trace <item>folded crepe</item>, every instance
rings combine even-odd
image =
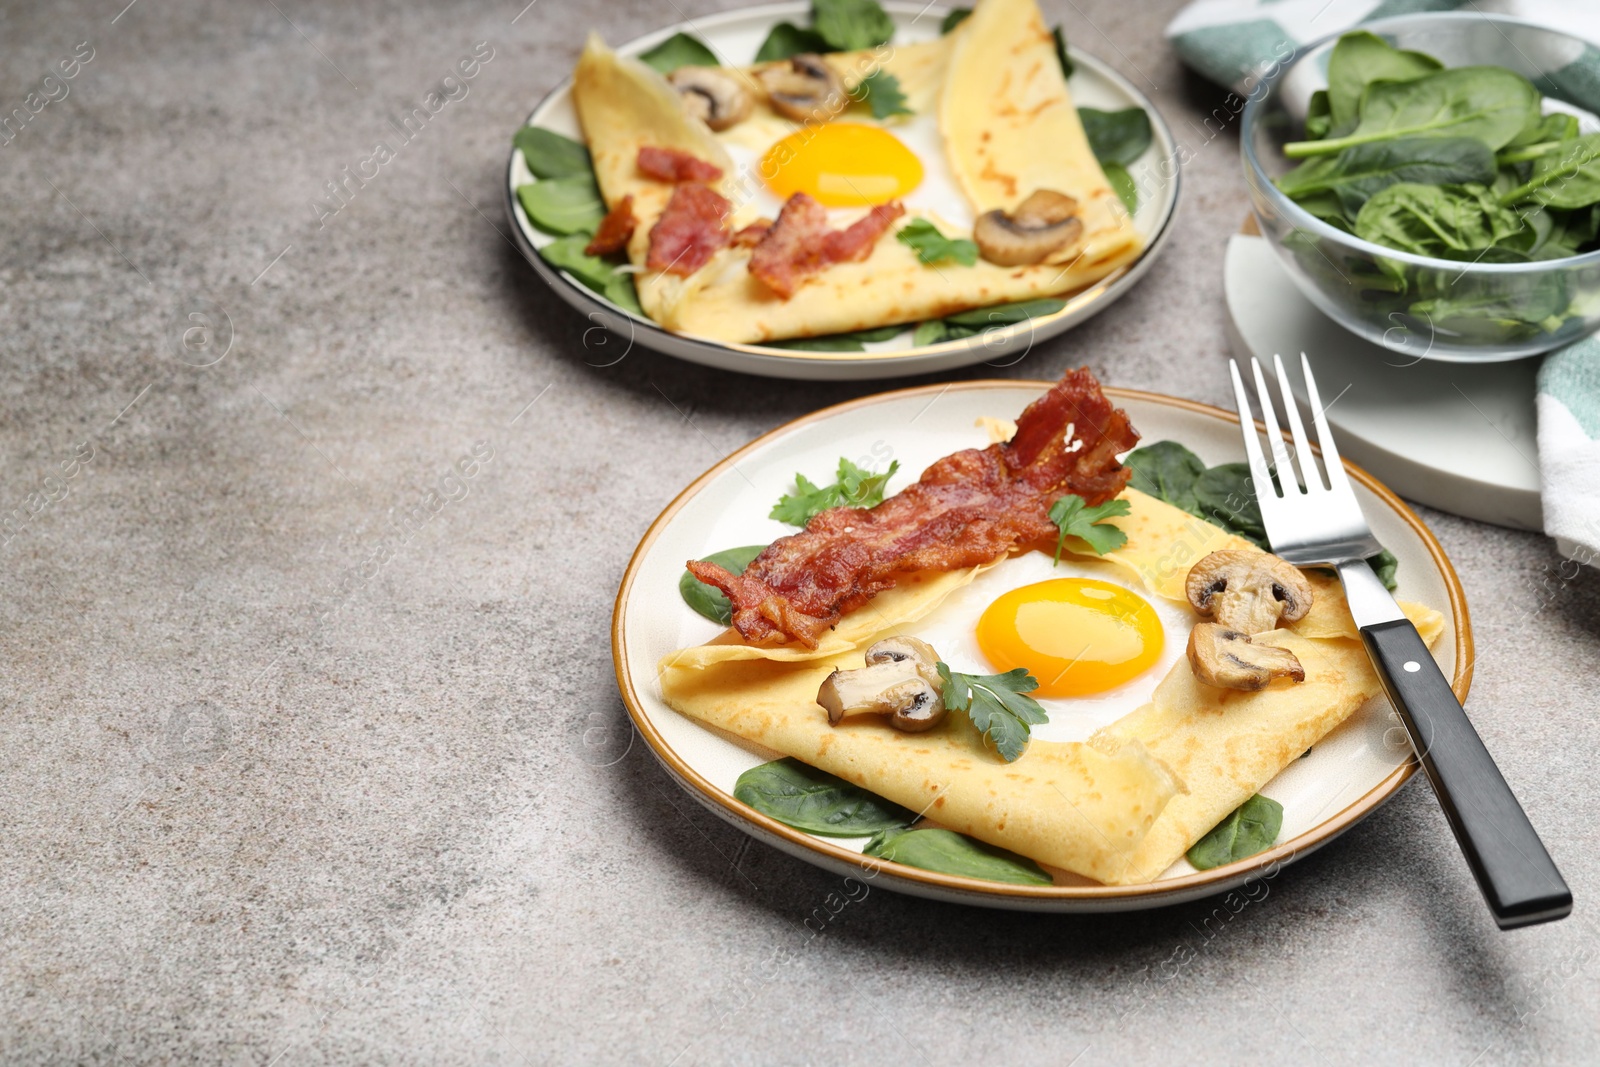
[[[659,689],[666,704],[689,717],[838,775],[959,832],[1109,885],[1143,884],[1155,880],[1209,830],[1381,690],[1335,580],[1311,572],[1317,600],[1305,619],[1255,639],[1294,651],[1306,670],[1306,680],[1251,693],[1207,687],[1195,682],[1187,660],[1178,660],[1149,701],[1081,743],[1031,741],[1021,758],[1008,764],[987,747],[964,714],[952,714],[928,733],[905,734],[878,720],[849,720],[833,727],[815,701],[817,688],[832,670],[861,667],[866,646],[891,633],[916,635],[916,623],[986,567],[962,571],[911,576],[842,620],[814,651],[794,646],[760,648],[744,644],[732,630],[706,645],[675,651],[660,662]],[[1221,547],[1260,551],[1244,540],[1145,494],[1129,488],[1130,515],[1110,520],[1128,535],[1127,543],[1103,557],[1123,567],[1154,595],[1187,605],[1182,582],[1192,564]],[[1443,631],[1443,616],[1421,605],[1401,604],[1431,646]]]

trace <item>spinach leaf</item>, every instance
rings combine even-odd
[[[753,767],[739,776],[734,789],[735,798],[760,812],[794,828],[825,836],[865,836],[911,826],[917,815],[869,791],[790,757]]]
[[[520,203],[534,226],[549,234],[563,236],[583,231],[592,234],[606,213],[605,205],[591,176],[574,176],[563,178],[546,179],[518,186],[517,193]]]
[[[1101,164],[1112,163],[1128,166],[1137,160],[1152,144],[1152,131],[1149,118],[1142,108],[1136,107],[1110,112],[1084,107],[1078,109],[1078,114],[1093,153]]]
[[[1048,715],[1036,701],[1025,695],[1037,689],[1040,683],[1024,668],[1019,667],[1003,674],[980,676],[955,673],[941,661],[936,667],[942,680],[941,694],[947,710],[966,712],[973,725],[1006,762],[1014,762],[1024,752],[1031,734],[1031,726],[1048,722]]]
[[[1315,90],[1308,101],[1307,116],[1305,122],[1305,135],[1307,139],[1316,140],[1328,136],[1331,128],[1331,115],[1328,90]]]
[[[896,325],[838,334],[764,342],[765,346],[805,351],[858,352],[865,351],[864,343],[888,340],[905,331],[905,326]]]
[[[604,295],[618,273],[613,265],[598,257],[587,254],[584,249],[592,238],[590,233],[577,233],[560,238],[539,249],[540,256],[553,267],[566,271],[587,287]]]
[[[815,30],[800,27],[788,22],[779,22],[771,29],[755,55],[754,62],[761,63],[789,58],[797,54],[826,52],[828,45]]]
[[[638,298],[634,280],[632,274],[615,270],[601,291],[602,295],[625,311],[643,317],[644,313]]]
[[[1070,80],[1075,72],[1075,67],[1070,57],[1068,46],[1062,28],[1058,25],[1052,31],[1058,61],[1064,79]]]
[[[1248,539],[1267,550],[1269,546],[1248,465],[1240,461],[1209,468],[1197,478],[1194,484],[1194,496],[1198,515],[1214,524]]]
[[[1054,299],[1038,299],[972,310],[949,316],[944,320],[947,324],[972,327],[979,329],[997,326],[1006,326],[1053,314],[1066,306],[1065,301]]]
[[[953,8],[942,20],[940,26],[941,35],[947,34],[972,14],[972,8]]]
[[[887,43],[893,36],[894,24],[891,18],[875,0],[812,0],[812,23],[815,30],[831,49],[839,51],[852,51],[868,49]]]
[[[1059,530],[1058,542],[1053,562],[1058,563],[1067,537],[1072,536],[1084,542],[1096,555],[1104,555],[1123,546],[1128,537],[1120,528],[1100,520],[1130,514],[1131,504],[1125,499],[1114,499],[1094,507],[1088,507],[1084,498],[1070,493],[1056,501],[1049,510],[1049,517]]]
[[[1338,197],[1341,209],[1353,218],[1369,198],[1389,186],[1403,182],[1430,184],[1492,183],[1497,175],[1494,153],[1482,142],[1473,138],[1406,138],[1351,146],[1335,156],[1310,159],[1277,180],[1279,189],[1295,200],[1330,191]]]
[[[1137,184],[1126,168],[1118,163],[1102,164],[1102,169],[1111,187],[1130,215],[1136,213],[1139,201]]]
[[[1509,149],[1521,148],[1533,145],[1569,140],[1578,137],[1581,131],[1576,116],[1562,112],[1553,112],[1548,114],[1539,114],[1532,116],[1528,124],[1504,148]]]
[[[913,345],[920,346],[937,344],[949,339],[949,329],[943,320],[929,320],[917,325],[913,335]]]
[[[1205,464],[1191,451],[1177,442],[1163,440],[1141,447],[1128,455],[1122,463],[1133,471],[1129,486],[1192,514],[1197,513],[1198,507],[1194,492],[1195,482],[1206,469]]]
[[[521,151],[530,171],[541,179],[585,176],[593,179],[592,162],[587,148],[582,143],[541,127],[525,126],[514,135],[514,147]]]
[[[1005,883],[1025,885],[1051,885],[1054,881],[1036,862],[1020,855],[976,840],[946,829],[929,828],[902,832],[881,832],[865,848],[866,855],[931,871]]]
[[[782,497],[769,513],[769,517],[788,524],[803,527],[816,515],[831,508],[842,506],[869,508],[882,502],[887,482],[899,468],[898,460],[891,461],[888,470],[880,474],[869,471],[841,457],[837,471],[837,480],[831,485],[820,487],[812,483],[801,474],[795,476],[796,492]]]
[[[1370,197],[1355,218],[1355,232],[1359,238],[1406,252],[1449,259],[1474,259],[1484,250],[1513,238],[1525,227],[1522,218],[1501,203],[1483,185],[1471,184],[1438,186],[1403,181],[1389,186]]]
[[[1442,65],[1438,60],[1419,52],[1397,50],[1375,34],[1364,31],[1355,31],[1342,36],[1330,52],[1328,66],[1327,112],[1331,129],[1343,131],[1356,125],[1363,90],[1374,81],[1410,81],[1441,69]]]
[[[924,219],[914,219],[896,232],[896,239],[912,248],[921,263],[930,265],[950,260],[966,266],[972,266],[977,262],[978,248],[972,240],[958,238],[949,238],[942,234],[932,222]]]
[[[1206,870],[1253,856],[1271,847],[1277,837],[1282,825],[1283,807],[1277,801],[1255,794],[1190,848],[1187,854],[1190,863],[1199,870]]]
[[[714,53],[701,40],[680,31],[653,48],[639,55],[639,59],[662,74],[668,74],[682,66],[700,66],[715,67],[720,65]]]
[[[1397,558],[1387,549],[1383,549],[1376,556],[1370,557],[1367,561],[1377,576],[1387,589],[1392,592],[1397,588],[1396,575],[1398,564]]]
[[[1358,124],[1350,133],[1321,140],[1290,142],[1282,150],[1289,159],[1335,154],[1352,145],[1406,137],[1475,137],[1497,150],[1518,134],[1539,108],[1540,94],[1526,78],[1505,68],[1488,66],[1450,68],[1409,81],[1379,81],[1370,83],[1361,95]]]
[[[1500,195],[1499,202],[1505,204],[1531,201],[1545,206],[1566,209],[1582,208],[1600,201],[1600,134],[1588,134],[1561,143],[1556,151],[1542,155],[1534,161],[1529,179],[1518,187]]]
[[[722,591],[697,579],[691,572],[685,570],[679,581],[680,596],[686,604],[698,613],[714,622],[727,626],[732,622],[731,603]],[[736,575],[742,574],[751,562],[767,545],[753,545],[724,550],[705,557],[702,561],[716,564]]]
[[[876,70],[860,81],[850,94],[853,99],[867,103],[875,119],[881,120],[898,115],[910,115],[914,113],[906,104],[907,100],[896,77],[882,70]]]

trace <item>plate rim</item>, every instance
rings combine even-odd
[[[645,555],[678,512],[712,480],[748,454],[780,436],[820,420],[891,400],[946,392],[1026,388],[1049,389],[1055,382],[1035,379],[984,379],[966,382],[935,383],[872,394],[812,411],[761,434],[702,473],[679,492],[650,524],[631,555],[615,597],[611,630],[612,660],[620,695],[634,727],[674,779],[693,786],[698,798],[733,824],[750,823],[761,831],[830,860],[860,866],[863,854],[791,827],[735,800],[689,766],[660,734],[643,709],[624,655],[628,599]],[[1020,886],[931,871],[866,856],[865,861],[927,892],[969,894],[1001,899],[1014,906],[1131,901],[1159,905],[1162,897],[1190,898],[1216,882],[1216,893],[1281,866],[1324,845],[1368,816],[1392,796],[1420,768],[1415,753],[1369,790],[1306,832],[1255,856],[1188,875],[1132,886]],[[1475,668],[1475,646],[1465,592],[1455,569],[1435,535],[1403,500],[1363,468],[1343,459],[1347,473],[1397,514],[1423,543],[1446,586],[1455,635],[1455,663],[1451,686],[1458,700],[1466,702]],[[1133,388],[1104,386],[1107,397],[1142,401],[1239,424],[1238,414],[1196,401]],[[1268,432],[1261,420],[1254,420],[1260,434]]]
[[[933,368],[917,365],[930,359],[946,360],[979,354],[999,341],[1008,342],[1065,318],[1094,310],[1048,334],[1051,338],[1101,312],[1126,294],[1151,266],[1173,232],[1182,196],[1182,168],[1174,168],[1170,177],[1172,192],[1140,256],[1101,279],[1064,297],[1066,306],[1051,314],[969,337],[887,352],[786,351],[763,345],[725,342],[669,331],[647,317],[617,307],[543,260],[520,219],[514,174],[518,150],[513,144],[506,161],[505,204],[514,244],[542,280],[580,314],[616,334],[625,323],[631,345],[642,333],[667,347],[646,343],[647,348],[705,364],[706,360],[671,349],[703,349],[709,358],[733,357],[753,363],[749,373],[781,376],[784,369],[873,368],[887,375],[924,373]],[[805,11],[803,2],[782,0],[723,11],[648,31],[616,46],[619,52],[628,55],[676,32],[696,32],[698,25],[763,15],[776,19]],[[1149,97],[1105,60],[1068,44],[1068,53],[1142,106],[1151,117],[1156,147],[1169,156],[1177,142],[1170,126]],[[518,129],[527,128],[561,93],[570,93],[573,77],[568,73],[541,97]],[[884,6],[894,14],[944,15],[952,9],[942,4],[919,5],[898,0],[885,0]],[[975,359],[968,363],[947,365],[952,369],[982,361]]]

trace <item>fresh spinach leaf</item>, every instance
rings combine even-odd
[[[613,265],[601,258],[587,254],[584,249],[592,238],[590,233],[582,232],[562,237],[549,243],[539,249],[540,256],[553,267],[566,271],[587,287],[604,295],[607,288],[618,274]]]
[[[941,22],[940,27],[941,36],[947,34],[972,14],[972,8],[958,8],[949,11]]]
[[[1366,31],[1356,31],[1344,34],[1330,52],[1328,66],[1327,111],[1331,129],[1342,132],[1356,125],[1363,91],[1372,83],[1378,81],[1409,81],[1440,70],[1442,65],[1437,59],[1419,52],[1398,50],[1376,35]]]
[[[814,30],[800,27],[788,22],[778,22],[769,32],[755,55],[754,62],[761,63],[785,59],[799,54],[824,52],[828,50],[827,42]]]
[[[1256,855],[1271,847],[1278,835],[1282,824],[1283,809],[1281,803],[1256,793],[1191,847],[1187,854],[1190,863],[1199,870],[1207,870]]]
[[[577,177],[587,177],[593,180],[592,161],[587,147],[577,141],[541,127],[525,126],[514,135],[514,147],[521,151],[526,162],[533,174],[542,179]]]
[[[1248,539],[1265,549],[1269,547],[1249,468],[1246,463],[1236,462],[1211,467],[1198,476],[1194,484],[1194,496],[1199,516],[1225,529]]]
[[[899,115],[910,115],[914,112],[906,105],[907,100],[896,77],[882,70],[876,70],[861,80],[851,92],[852,98],[869,106],[874,118],[880,120]]]
[[[1038,702],[1025,695],[1037,689],[1040,683],[1024,668],[1016,668],[1003,674],[981,676],[956,673],[941,661],[937,666],[942,681],[941,694],[947,710],[965,712],[974,726],[1006,762],[1013,762],[1023,754],[1031,733],[1031,726],[1048,722],[1048,716]]]
[[[680,31],[653,48],[639,55],[639,59],[662,74],[668,74],[682,66],[700,66],[715,67],[720,65],[716,56],[701,40]]]
[[[1049,516],[1060,532],[1054,560],[1058,564],[1067,537],[1072,536],[1082,540],[1099,556],[1124,546],[1128,537],[1121,529],[1102,520],[1130,514],[1131,504],[1125,499],[1114,499],[1094,507],[1088,507],[1083,497],[1070,493],[1056,501],[1049,510]]]
[[[804,351],[865,352],[864,343],[888,340],[905,331],[905,326],[896,325],[844,333],[766,342],[766,346]]]
[[[790,525],[803,527],[816,515],[831,508],[842,506],[869,508],[882,502],[887,483],[898,469],[898,460],[891,461],[887,471],[880,473],[871,472],[841,457],[835,483],[818,487],[798,472],[795,477],[796,492],[783,496],[770,512],[769,517]]]
[[[1399,560],[1388,550],[1383,548],[1376,556],[1369,557],[1367,561],[1377,576],[1387,589],[1392,592],[1397,588],[1396,574]]]
[[[644,313],[638,298],[632,273],[615,271],[601,291],[603,296],[624,310],[636,315],[643,317]]]
[[[1578,137],[1581,132],[1577,116],[1562,112],[1554,112],[1547,114],[1538,114],[1532,117],[1527,125],[1504,147],[1509,150],[1541,144],[1556,143]]]
[[[1310,95],[1305,123],[1305,135],[1307,139],[1316,140],[1328,136],[1331,126],[1331,115],[1328,90],[1316,90]]]
[[[790,757],[753,767],[739,776],[734,787],[734,798],[784,824],[807,832],[828,836],[863,836],[908,827],[916,820],[916,814],[869,791]]]
[[[812,0],[812,27],[834,51],[853,51],[873,48],[886,43],[893,37],[894,21],[875,0]]]
[[[1167,439],[1137,448],[1122,461],[1132,472],[1129,486],[1192,514],[1199,510],[1194,491],[1195,482],[1207,468],[1201,459],[1183,445]]]
[[[974,266],[978,257],[978,248],[972,240],[958,238],[949,238],[942,234],[932,222],[924,219],[914,219],[896,232],[896,239],[912,248],[921,263],[930,265],[951,260],[966,266]]]
[[[679,581],[680,596],[686,604],[701,615],[724,626],[732,625],[731,603],[722,591],[698,579],[686,569]],[[717,564],[735,575],[742,574],[747,567],[767,546],[763,545],[752,545],[723,550],[706,557],[701,561]]]
[[[1518,187],[1500,195],[1499,203],[1508,204],[1530,201],[1549,207],[1568,209],[1582,208],[1600,201],[1600,134],[1588,134],[1561,143],[1556,150],[1541,156],[1534,161],[1529,179]]]
[[[1482,142],[1473,138],[1405,138],[1351,146],[1337,155],[1311,158],[1277,180],[1278,188],[1296,201],[1315,194],[1331,192],[1338,197],[1341,209],[1353,218],[1371,196],[1394,184],[1405,182],[1424,184],[1492,183],[1496,176],[1495,154]]]
[[[1012,325],[1052,314],[1065,307],[1065,301],[1054,299],[1039,299],[976,309],[949,316],[944,320],[948,325],[971,327],[979,330],[991,327]]]
[[[1149,117],[1142,108],[1136,107],[1110,112],[1081,106],[1078,113],[1092,151],[1099,162],[1130,166],[1151,146],[1153,135]]]
[[[1052,31],[1058,61],[1064,79],[1070,80],[1075,72],[1075,67],[1070,57],[1069,48],[1062,29],[1058,24]]]
[[[949,339],[949,329],[942,320],[931,320],[918,324],[913,334],[913,345],[920,346],[937,344]]]
[[[1451,259],[1475,259],[1483,250],[1507,241],[1524,229],[1522,217],[1498,201],[1483,185],[1471,184],[1438,186],[1403,181],[1386,187],[1372,196],[1355,217],[1355,233],[1364,240],[1415,254]]]
[[[1539,107],[1540,94],[1526,78],[1506,68],[1487,66],[1450,68],[1408,81],[1378,81],[1368,84],[1360,99],[1358,124],[1347,134],[1319,140],[1292,142],[1282,148],[1288,158],[1335,154],[1352,145],[1408,137],[1473,137],[1498,150],[1519,133]]]
[[[547,179],[518,186],[517,193],[520,203],[534,226],[549,234],[563,236],[583,232],[592,234],[606,213],[604,202],[591,176],[574,176],[563,178]]]
[[[1130,215],[1136,213],[1139,201],[1137,184],[1129,172],[1123,165],[1116,163],[1102,164],[1102,169],[1111,187]]]
[[[878,834],[865,848],[866,855],[931,871],[997,882],[1025,885],[1051,885],[1054,881],[1035,861],[946,829],[928,828],[901,832],[890,831]]]

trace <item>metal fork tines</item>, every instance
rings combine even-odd
[[[1365,560],[1382,550],[1367,522],[1340,459],[1307,357],[1302,353],[1301,367],[1323,462],[1321,469],[1309,442],[1281,358],[1273,357],[1295,454],[1286,447],[1259,362],[1251,363],[1272,457],[1270,465],[1259,443],[1248,394],[1236,362],[1230,365],[1244,441],[1263,524],[1273,551],[1295,565],[1333,564],[1339,575],[1352,619],[1381,682],[1395,708],[1499,926],[1509,928],[1557,919],[1571,912],[1572,894],[1469,720],[1423,639]]]

